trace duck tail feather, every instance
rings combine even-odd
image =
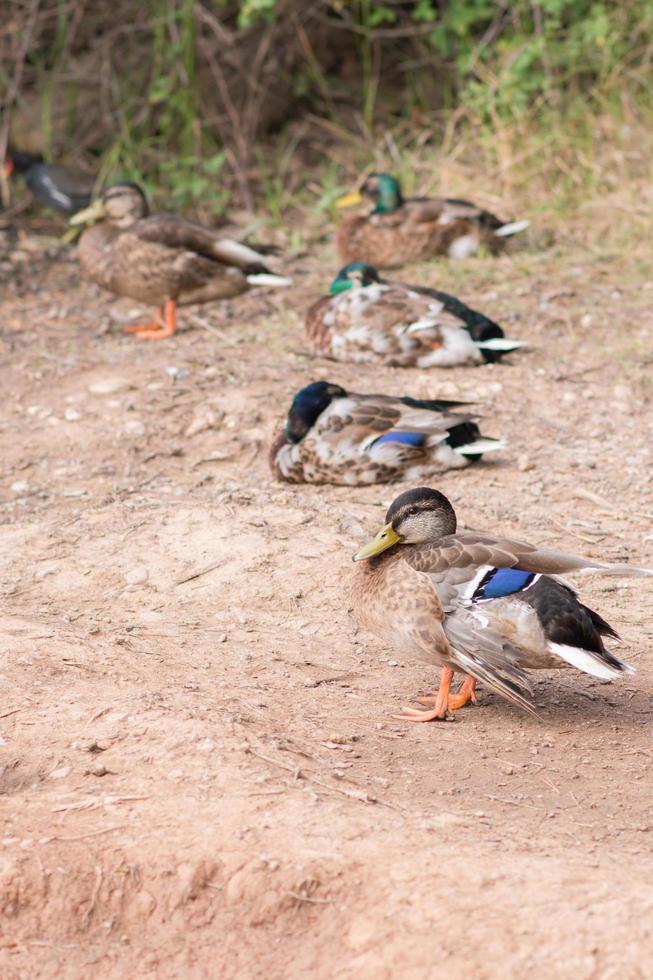
[[[292,279],[267,272],[250,273],[246,277],[248,284],[260,286],[287,287],[292,285]]]
[[[493,234],[497,237],[509,237],[525,230],[530,224],[529,220],[525,219],[506,223],[495,230]]]
[[[624,673],[633,674],[635,668],[611,654],[609,662],[599,654],[582,648],[564,644],[550,642],[548,646],[550,651],[567,663],[588,674],[604,680],[612,680]]]
[[[506,448],[507,444],[506,440],[499,438],[482,437],[476,440],[454,448],[455,452],[463,456],[474,456],[497,450],[502,450]]]
[[[245,267],[254,264],[264,263],[265,259],[265,255],[238,241],[227,238],[220,238],[215,242],[213,251],[216,257],[234,265],[241,267]]]
[[[511,351],[528,346],[526,342],[502,337],[496,337],[483,340],[478,340],[474,341],[475,345],[482,350],[487,350],[505,352]]]

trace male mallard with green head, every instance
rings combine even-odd
[[[431,697],[417,700],[433,705],[432,711],[407,708],[399,718],[408,721],[440,720],[475,698],[476,680],[481,680],[503,697],[531,709],[526,669],[547,669],[572,666],[601,679],[613,679],[633,669],[606,648],[602,637],[618,638],[616,632],[601,616],[580,602],[574,589],[558,576],[575,571],[628,575],[653,575],[653,570],[599,562],[488,533],[458,530],[456,514],[449,500],[437,490],[421,487],[400,494],[389,507],[382,530],[353,556],[357,564],[352,591],[354,609],[358,622],[406,657],[417,657],[442,668],[439,690]],[[454,670],[468,675],[458,695],[449,694]]]
[[[306,313],[305,329],[310,342],[316,351],[339,360],[360,363],[381,363],[393,366],[448,367],[491,362],[522,346],[522,342],[506,338],[500,326],[479,312],[468,307],[454,296],[429,288],[382,281],[374,267],[363,262],[352,262],[340,270],[327,295],[316,301]]]
[[[85,274],[104,289],[156,307],[155,322],[126,328],[143,339],[158,339],[171,336],[176,331],[176,308],[178,304],[202,303],[239,295],[254,286],[288,286],[291,280],[270,273],[263,263],[264,256],[239,242],[220,237],[210,229],[173,214],[150,214],[146,198],[140,187],[132,183],[119,183],[106,188],[99,199],[71,219],[73,225],[91,224],[81,236],[78,248],[79,261]]]
[[[527,227],[527,221],[505,223],[491,213],[467,201],[447,198],[404,198],[398,180],[386,173],[372,173],[359,190],[339,199],[338,206],[345,207],[359,203],[363,197],[371,198],[375,206],[370,214],[346,217],[337,230],[336,247],[342,263],[357,261],[369,262],[378,268],[392,268],[442,255],[452,258],[466,258],[476,254],[481,244],[494,254],[502,251],[508,238]]]

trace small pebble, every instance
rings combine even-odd
[[[127,379],[118,377],[108,377],[110,378],[101,379],[88,386],[88,391],[94,394],[103,395],[113,394],[125,388],[130,387],[130,383]]]
[[[148,569],[143,565],[139,565],[124,574],[124,579],[127,584],[132,586],[143,585],[148,581],[149,575]]]

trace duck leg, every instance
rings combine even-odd
[[[426,722],[436,720],[446,720],[449,704],[450,688],[454,673],[451,668],[443,667],[441,672],[439,690],[429,697],[417,699],[434,705],[433,710],[424,710],[405,707],[402,714],[391,716],[396,720],[412,722]]]
[[[135,333],[141,339],[162,339],[173,335],[176,330],[176,300],[167,300],[164,305],[157,307],[154,321],[146,324],[136,324],[125,327],[125,332]]]
[[[467,675],[463,683],[457,693],[450,695],[448,701],[448,707],[450,711],[455,711],[463,707],[471,701],[474,705],[478,702],[475,693],[477,681],[472,675]]]

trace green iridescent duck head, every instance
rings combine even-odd
[[[345,291],[354,287],[363,287],[380,282],[378,273],[374,267],[368,264],[360,262],[352,262],[342,268],[331,284],[329,292],[334,295]]]

